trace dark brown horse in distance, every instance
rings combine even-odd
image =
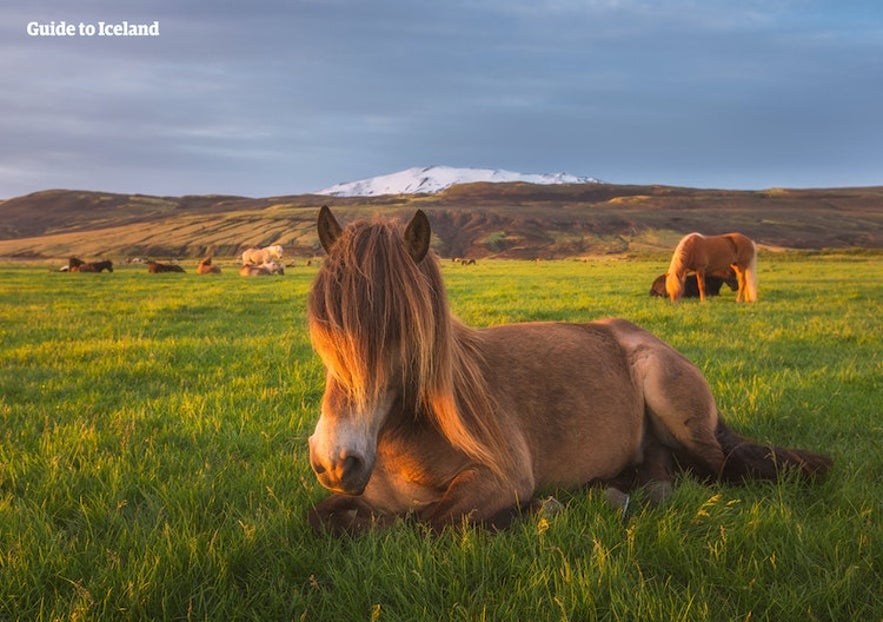
[[[113,262],[110,260],[105,260],[97,262],[85,262],[75,257],[71,257],[68,264],[67,271],[71,272],[96,273],[106,270],[109,272],[113,272]]]
[[[326,206],[319,213],[318,236],[328,255],[312,283],[307,312],[311,339],[327,370],[319,420],[309,440],[310,461],[320,483],[334,493],[309,512],[314,528],[349,533],[410,515],[436,529],[468,522],[504,526],[522,510],[536,509],[535,490],[554,486],[576,488],[591,482],[613,482],[625,488],[645,484],[651,499],[660,500],[670,493],[676,458],[690,464],[700,476],[738,482],[746,478],[774,479],[788,469],[808,478],[824,475],[832,462],[809,451],[762,445],[744,438],[723,423],[708,384],[695,364],[648,332],[620,318],[580,324],[552,322],[503,325],[479,330],[466,326],[451,315],[437,258],[430,251],[430,222],[420,210],[406,227],[388,220],[359,221],[342,229]]]
[[[729,269],[724,272],[706,274],[704,286],[706,296],[718,296],[723,285],[727,285],[731,291],[737,291],[739,287],[737,278],[733,269]],[[687,298],[700,298],[700,293],[697,274],[686,275],[682,297]],[[653,297],[667,297],[666,284],[667,274],[662,274],[652,283],[649,295]]]
[[[177,273],[182,273],[186,271],[180,266],[176,264],[165,264],[154,261],[148,261],[147,264],[149,273],[164,273],[168,272]]]

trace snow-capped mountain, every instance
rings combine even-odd
[[[504,182],[521,182],[537,184],[561,184],[600,183],[599,180],[589,177],[579,177],[565,173],[545,174],[525,174],[497,169],[459,168],[444,166],[431,166],[429,167],[416,167],[395,173],[351,182],[340,183],[318,191],[316,194],[345,197],[350,196],[372,196],[390,194],[436,193],[456,184],[483,182],[499,183]]]

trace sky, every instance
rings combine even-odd
[[[883,185],[883,1],[830,0],[258,0],[231,4],[206,0],[12,0],[0,4],[0,199],[53,188],[161,195],[222,194],[262,197],[311,192],[338,183],[429,165],[498,168],[525,173],[565,172],[620,184],[653,184],[738,189]],[[124,22],[158,26],[158,36],[107,36],[99,28]],[[47,35],[51,23],[74,29],[73,36]]]

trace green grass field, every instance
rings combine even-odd
[[[348,540],[314,536],[306,522],[307,508],[326,496],[309,469],[306,440],[317,418],[324,373],[305,332],[305,300],[315,268],[294,267],[282,278],[242,279],[231,265],[219,276],[149,275],[144,267],[121,267],[112,274],[62,274],[34,265],[0,265],[0,620],[797,620],[883,620],[883,258],[879,255],[794,255],[761,256],[758,304],[736,305],[731,291],[703,305],[690,300],[676,306],[647,296],[651,280],[666,268],[666,260],[522,263],[485,261],[474,267],[443,263],[452,306],[461,319],[474,325],[533,320],[583,321],[615,315],[637,322],[673,344],[705,371],[730,426],[749,436],[829,453],[836,462],[828,481],[811,487],[795,481],[739,487],[706,485],[681,477],[672,500],[660,508],[637,510],[625,524],[598,491],[548,491],[566,505],[554,518],[527,517],[502,534],[466,529],[433,536],[410,524]]]

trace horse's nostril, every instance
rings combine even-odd
[[[326,471],[325,467],[318,463],[319,462],[314,462],[311,466],[316,474],[321,474],[325,472]]]
[[[362,470],[364,461],[360,456],[356,455],[349,455],[344,458],[343,471],[345,473],[356,473]]]

